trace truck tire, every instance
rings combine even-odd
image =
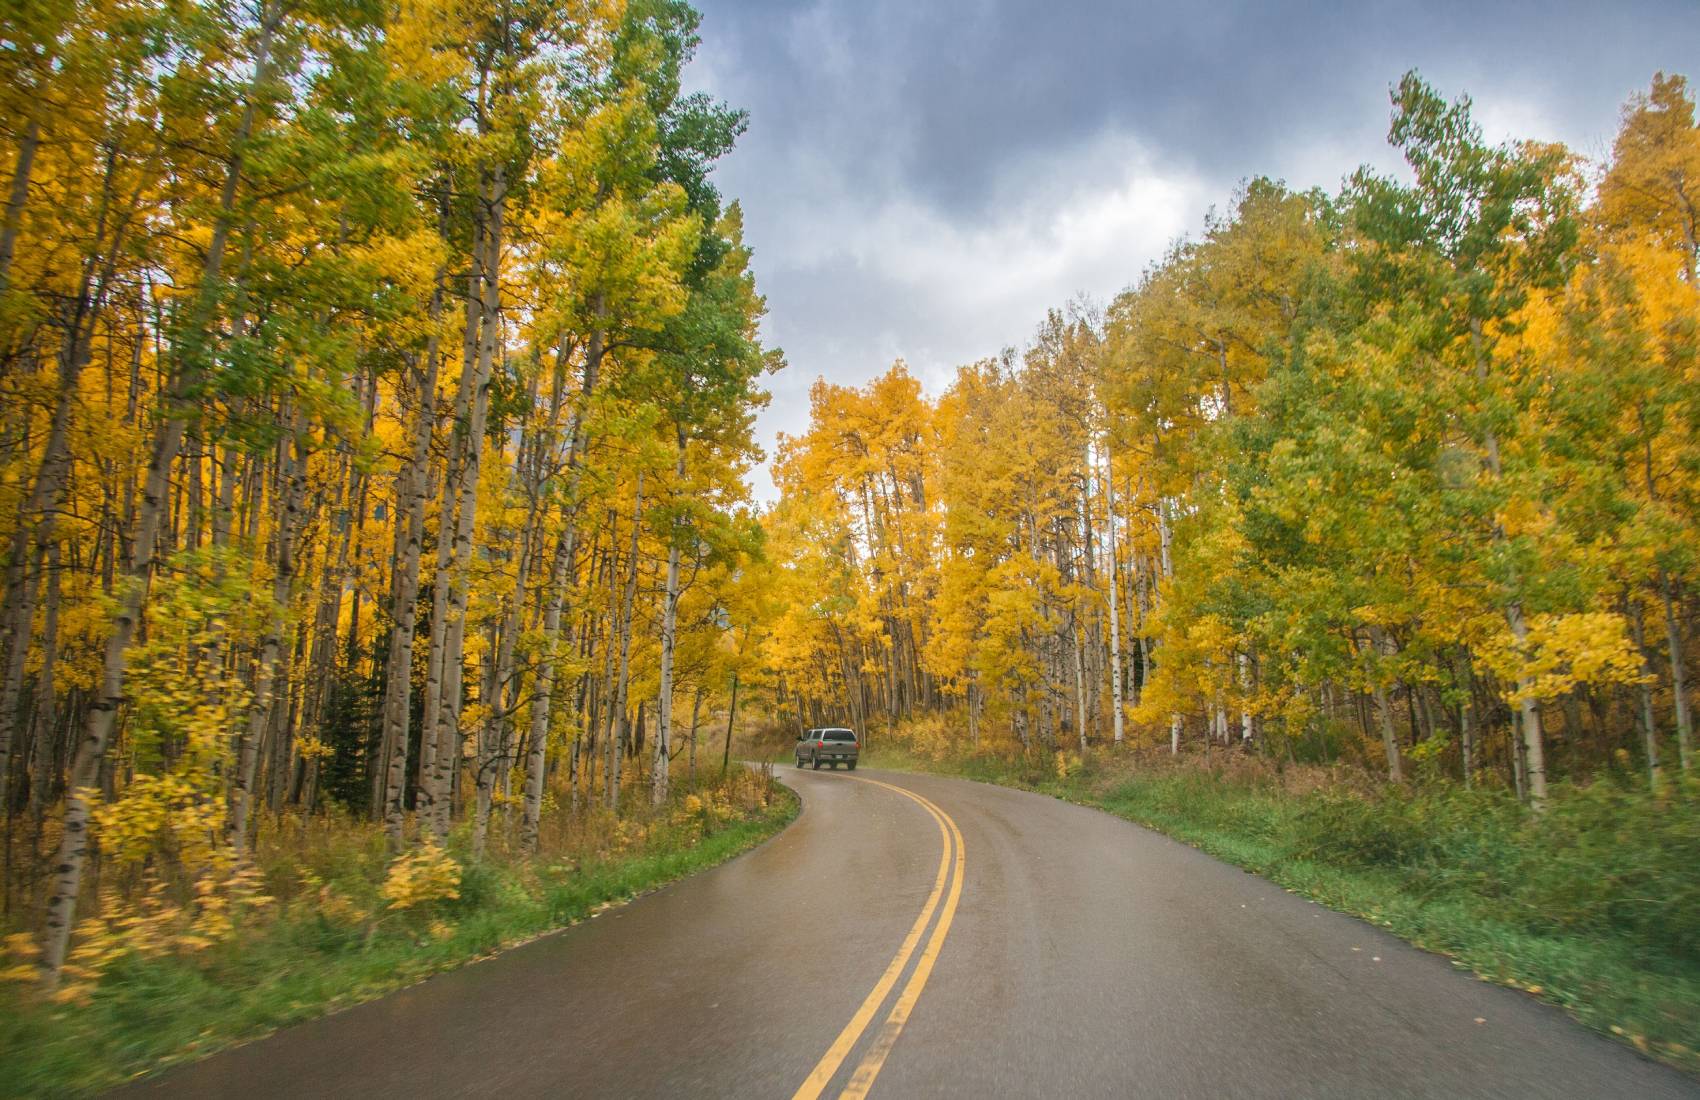
[[[853,760],[847,763],[847,767],[850,772],[856,770],[857,762]]]
[[[812,758],[812,764],[813,770],[819,770],[821,765],[818,756]]]

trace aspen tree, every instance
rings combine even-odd
[[[222,289],[221,280],[248,144],[260,122],[265,90],[272,79],[272,43],[284,13],[275,6],[263,6],[257,16],[248,90],[227,151],[226,167],[197,288],[180,336],[180,353],[154,435],[132,541],[132,567],[106,640],[97,700],[89,707],[88,718],[72,764],[62,825],[63,835],[48,903],[42,965],[48,982],[56,985],[67,951],[89,846],[89,798],[123,698],[128,652],[145,605],[147,586],[167,507],[168,478],[186,427],[187,401],[210,369],[210,334]]]

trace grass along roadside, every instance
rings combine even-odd
[[[461,866],[458,896],[414,911],[384,912],[368,874],[369,898],[355,886],[304,893],[252,932],[194,954],[128,955],[115,961],[84,1004],[53,1005],[40,1001],[25,987],[0,988],[0,1096],[83,1095],[367,1000],[570,924],[751,849],[783,828],[799,811],[794,793],[770,783],[766,794],[741,807],[688,796],[669,815],[646,821],[613,823],[607,845],[567,859],[493,860]]]
[[[1361,917],[1423,948],[1446,955],[1484,979],[1521,989],[1561,1007],[1580,1022],[1689,1073],[1700,1073],[1700,829],[1693,792],[1664,800],[1607,782],[1557,792],[1544,821],[1532,819],[1503,791],[1466,791],[1445,785],[1384,790],[1355,784],[1351,775],[1311,768],[1276,770],[1255,761],[1204,762],[1131,756],[1019,760],[984,756],[937,759],[892,746],[868,753],[867,766],[943,774],[1031,790],[1103,810],[1154,829],[1332,908]]]

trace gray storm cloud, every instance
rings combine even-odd
[[[935,393],[955,366],[1022,342],[1050,307],[1082,293],[1104,300],[1135,279],[1173,238],[1196,229],[1211,206],[1225,206],[1239,180],[1259,174],[1330,189],[1362,162],[1392,169],[1397,158],[1385,145],[1388,86],[1413,67],[1448,95],[1469,93],[1490,136],[1562,140],[1587,156],[1607,150],[1622,102],[1659,71],[1687,71],[1700,54],[1700,7],[1694,3],[1192,4],[1042,3],[1020,0],[928,4],[867,0],[701,0],[703,43],[689,80],[751,113],[750,131],[715,176],[725,195],[743,201],[758,279],[770,305],[765,337],[786,350],[791,368],[771,381],[775,399],[760,421],[765,443],[806,423],[808,386],[818,377],[858,384],[902,356]],[[763,472],[757,495],[772,494]]]

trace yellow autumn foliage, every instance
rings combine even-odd
[[[390,910],[420,909],[458,898],[461,879],[461,867],[448,852],[433,841],[427,841],[415,849],[400,856],[391,863],[381,890],[381,894]]]
[[[1527,680],[1527,690],[1513,693],[1514,700],[1554,698],[1578,686],[1640,683],[1644,676],[1644,661],[1628,636],[1622,616],[1610,612],[1536,616],[1528,623],[1526,640],[1519,645],[1508,627],[1481,649],[1484,663],[1509,684]]]

